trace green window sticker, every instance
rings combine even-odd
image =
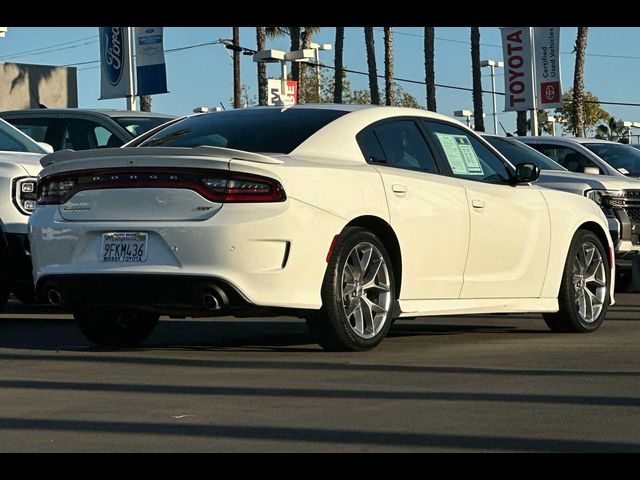
[[[483,176],[484,172],[473,147],[466,136],[462,135],[457,135],[435,132],[436,135],[445,153],[448,162],[452,170],[455,175],[462,175]]]

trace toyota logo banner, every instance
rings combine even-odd
[[[131,60],[129,49],[130,40],[129,35],[129,27],[99,27],[100,46],[101,80],[101,94],[100,99],[122,98],[132,95],[132,90],[131,77],[132,73]]]
[[[534,49],[537,108],[555,108],[562,105],[562,93],[560,71],[560,58],[559,37],[560,27],[533,27],[534,35]]]
[[[531,110],[535,108],[554,108],[562,105],[562,91],[560,74],[559,43],[559,33],[560,27],[503,27],[501,29],[505,69],[505,111],[518,111]]]
[[[137,95],[141,96],[154,94],[167,93],[167,84],[165,60],[163,46],[163,27],[136,27],[136,63],[137,85]]]

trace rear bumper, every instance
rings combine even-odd
[[[87,293],[84,297],[70,293],[78,304],[91,294],[76,277],[81,279],[126,277],[149,280],[155,276],[169,280],[185,295],[189,296],[180,282],[195,285],[179,278],[215,279],[230,286],[251,304],[258,306],[315,309],[321,306],[320,290],[326,267],[326,253],[333,238],[345,226],[342,219],[289,198],[286,203],[262,204],[227,204],[211,218],[203,221],[64,221],[55,206],[40,206],[29,220],[29,236],[33,259],[33,276],[40,290],[43,281],[60,280]],[[144,232],[148,234],[147,261],[143,263],[111,263],[101,261],[101,235],[109,232]],[[147,290],[155,288],[179,303],[180,295],[174,295],[159,282]],[[144,295],[136,300],[141,307],[146,306]],[[101,280],[91,283],[96,290],[102,288]],[[153,300],[150,305],[166,305]],[[127,296],[121,292],[118,302]]]
[[[175,314],[199,316],[209,316],[217,312],[227,315],[240,310],[256,309],[237,289],[222,279],[206,276],[172,275],[98,274],[86,275],[59,275],[45,276],[39,279],[36,286],[36,294],[39,301],[49,303],[53,295],[57,295],[61,304],[70,307],[100,307],[120,309],[133,308],[151,310],[163,314]],[[209,296],[206,302],[205,295]]]

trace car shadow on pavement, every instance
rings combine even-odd
[[[195,351],[230,350],[288,352],[321,352],[321,348],[310,335],[304,320],[291,318],[286,320],[260,319],[227,319],[220,320],[205,319],[191,320],[161,320],[154,331],[139,350],[190,350]],[[22,318],[5,315],[0,320],[0,348],[15,349],[69,351],[113,351],[113,349],[95,347],[85,339],[70,317],[51,318]],[[388,338],[497,333],[511,333],[548,334],[544,324],[537,330],[519,328],[515,319],[511,325],[463,324],[430,323],[431,319],[400,320],[391,327]]]

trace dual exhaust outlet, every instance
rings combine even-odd
[[[211,311],[218,310],[229,303],[228,298],[224,292],[217,287],[212,287],[200,296],[202,304],[206,310]],[[60,291],[56,288],[49,288],[46,293],[49,304],[56,306],[60,306],[64,304],[64,298]]]

